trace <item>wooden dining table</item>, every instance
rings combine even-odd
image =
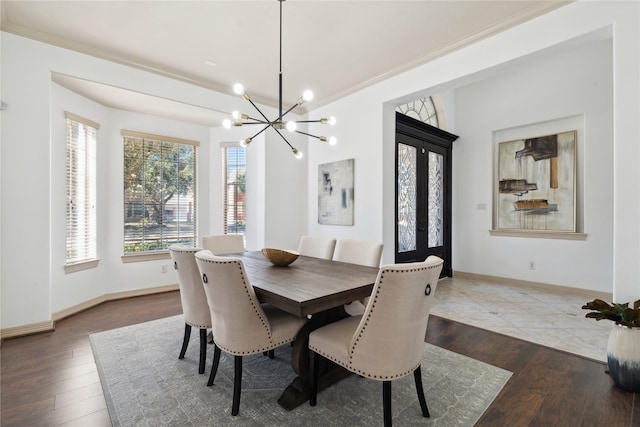
[[[299,256],[297,260],[288,266],[280,267],[274,265],[264,257],[261,251],[251,251],[230,255],[241,259],[257,296],[261,302],[266,303],[297,316],[310,318],[295,338],[292,350],[291,364],[298,376],[284,391],[278,401],[281,406],[290,410],[305,402],[308,398],[307,376],[309,363],[308,348],[308,337],[310,332],[322,326],[349,316],[342,307],[346,304],[370,296],[379,270],[376,268],[304,256]],[[347,371],[331,363],[327,363],[320,370],[319,389],[325,388],[348,375]]]

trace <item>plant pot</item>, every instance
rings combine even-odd
[[[617,386],[622,389],[633,392],[640,392],[640,328],[632,328],[616,324],[614,324],[609,337],[607,347],[607,357],[609,372],[612,379]]]

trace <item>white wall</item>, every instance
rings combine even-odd
[[[339,142],[333,146],[314,140],[309,141],[309,160],[307,178],[309,184],[307,193],[308,209],[308,233],[314,235],[325,235],[339,238],[355,238],[382,241],[382,208],[381,189],[383,181],[380,166],[382,162],[382,153],[379,141],[381,132],[382,110],[379,103],[369,101],[366,90],[333,104],[314,112],[309,116],[315,118],[333,116],[338,120],[331,129],[318,124],[311,128],[313,134],[334,135]],[[354,226],[324,225],[318,224],[318,165],[354,158]],[[377,135],[373,140],[366,137],[371,134]]]
[[[462,137],[454,143],[454,180],[457,190],[473,181],[475,192],[471,201],[455,193],[454,253],[453,268],[457,270],[613,292],[617,301],[627,301],[640,297],[640,230],[639,147],[639,86],[640,64],[639,4],[635,2],[600,2],[578,1],[524,24],[375,85],[314,111],[314,115],[334,115],[339,119],[341,144],[338,148],[319,147],[311,151],[309,162],[309,230],[318,234],[342,236],[357,235],[362,238],[382,238],[385,244],[383,262],[393,262],[394,222],[394,105],[415,97],[454,91],[454,116],[447,118],[449,131]],[[588,236],[586,242],[491,237],[492,175],[491,166],[477,176],[463,169],[474,162],[493,165],[492,131],[575,115],[584,115],[583,156],[584,172],[581,222]],[[534,90],[538,106],[508,110],[509,104],[501,106],[499,98],[473,111],[465,111],[468,94],[488,83],[482,81],[490,77],[495,84],[482,92],[486,95],[501,79],[520,80],[525,74],[514,73],[519,65],[533,66],[544,57],[566,47],[577,49],[586,42],[595,43],[607,34],[611,34],[612,58],[608,47],[599,44],[600,53],[589,53],[591,58],[603,59],[602,63],[585,63],[578,51],[567,60],[573,71],[540,69],[546,75],[533,86],[527,81],[513,81],[519,91],[528,95]],[[317,164],[349,157],[355,157],[356,168],[367,161],[367,171],[356,182],[356,214],[354,227],[317,226],[315,215],[317,208],[315,181]],[[613,172],[591,175],[600,160],[616,166]],[[539,268],[530,274],[527,266],[530,260],[537,261]],[[545,81],[553,82],[553,94],[541,87]],[[495,111],[488,126],[477,123]],[[489,209],[482,213],[475,208],[477,203],[485,203]],[[529,275],[523,277],[519,262],[524,262]],[[468,244],[467,235],[481,243]],[[608,108],[613,108],[613,126]],[[558,102],[558,98],[569,98],[568,102]],[[462,117],[475,122],[466,125]],[[609,193],[613,179],[613,199]],[[589,99],[588,95],[597,96],[597,101]],[[478,255],[479,250],[490,255]]]
[[[50,73],[54,72],[219,111],[247,108],[243,100],[187,84],[6,33],[0,33],[2,38],[2,101],[8,103],[8,110],[2,111],[1,182],[2,187],[1,286],[1,324],[3,329],[33,325],[37,329],[50,322],[53,314],[106,294],[156,287],[178,282],[172,269],[161,274],[161,265],[171,265],[169,260],[122,263],[123,218],[122,175],[123,166],[121,129],[125,129],[196,140],[200,141],[199,186],[199,235],[221,231],[221,174],[219,142],[237,139],[232,132],[223,135],[222,130],[104,107],[74,94],[52,82]],[[101,260],[98,268],[64,275],[64,167],[64,109],[102,124],[98,137],[98,212],[99,230],[98,255]],[[292,247],[306,227],[306,202],[298,196],[306,190],[306,165],[297,161],[287,150],[281,157],[275,152],[267,158],[265,144],[259,145],[256,138],[248,156],[255,168],[248,177],[253,184],[248,202],[253,225],[247,239],[250,250],[269,245]],[[286,216],[270,213],[279,210],[284,200],[289,200]],[[280,148],[284,142],[264,138],[270,144]],[[292,189],[297,198],[285,198],[285,189]],[[278,191],[266,192],[270,185]]]
[[[454,185],[454,263],[456,270],[610,292],[612,291],[613,267],[613,111],[612,39],[607,39],[548,54],[512,68],[508,72],[455,90],[456,133],[461,137],[454,144],[453,156],[455,176]],[[588,234],[585,241],[552,240],[516,237],[490,236],[488,230],[492,228],[492,211],[496,178],[495,163],[497,143],[572,130],[577,130],[577,231]],[[529,262],[534,262],[535,270],[529,270]],[[487,206],[487,210],[477,209],[478,204]]]
[[[51,245],[51,312],[53,313],[108,293],[173,284],[178,281],[169,259],[123,264],[120,257],[123,253],[124,205],[122,189],[123,154],[122,129],[199,141],[198,153],[200,160],[197,171],[199,184],[197,189],[198,203],[197,215],[206,217],[211,193],[208,184],[211,165],[220,162],[219,150],[210,156],[209,132],[207,127],[104,107],[78,95],[52,82],[51,95],[51,223],[50,227]],[[65,274],[65,195],[66,134],[64,111],[69,111],[100,123],[97,144],[97,182],[98,256],[101,260],[98,268]],[[200,226],[201,233],[208,233],[208,222],[203,220]],[[161,272],[161,265],[167,266],[166,274]]]

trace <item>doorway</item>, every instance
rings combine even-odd
[[[424,261],[429,255],[435,255],[445,260],[441,276],[452,276],[451,250],[452,190],[452,142],[456,140],[457,136],[402,114],[396,112],[396,181],[395,198],[396,202],[395,217],[395,263],[402,263]]]

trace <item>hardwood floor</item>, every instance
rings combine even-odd
[[[88,337],[92,333],[182,313],[177,291],[105,303],[59,322],[53,332],[5,340],[0,348],[1,426],[73,426],[94,427],[111,426]],[[635,394],[622,391],[613,386],[610,379],[604,372],[603,364],[431,315],[426,338],[428,342],[511,371],[513,376],[476,426],[593,426],[606,425],[612,427],[640,425],[640,410]]]

